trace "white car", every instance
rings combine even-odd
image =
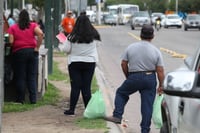
[[[183,66],[176,70],[167,74],[165,77],[163,86],[163,90],[165,94],[164,97],[161,107],[163,125],[160,130],[160,133],[199,133],[200,127],[199,128],[200,122],[200,57],[200,47],[194,54],[192,57],[189,57],[185,59]]]
[[[173,27],[181,28],[182,26],[182,18],[180,17],[176,14],[170,14],[166,15],[166,16],[163,21],[163,24],[164,28]]]

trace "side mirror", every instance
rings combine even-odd
[[[184,97],[190,97],[200,98],[200,84],[198,80],[199,75],[197,72],[191,71],[186,71],[182,70],[184,71],[177,71],[171,72],[167,74],[164,80],[163,89],[164,93],[168,94],[169,95]]]

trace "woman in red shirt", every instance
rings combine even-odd
[[[38,64],[38,51],[43,39],[43,33],[42,31],[36,23],[30,21],[28,12],[26,10],[22,10],[19,15],[19,19],[17,24],[12,25],[8,30],[9,36],[9,41],[12,47],[12,58],[14,73],[14,81],[17,92],[17,97],[16,102],[21,103],[23,104],[25,100],[25,91],[27,87],[29,94],[29,99],[31,104],[35,104],[37,100],[37,84]]]

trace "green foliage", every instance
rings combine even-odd
[[[53,72],[50,76],[49,74],[49,78],[48,76],[49,80],[59,81],[64,80],[66,80],[67,75],[66,74],[66,73],[61,72],[58,68],[58,62],[55,62],[54,60],[53,65],[53,69],[54,67]],[[66,70],[67,72],[67,69]]]
[[[175,10],[176,0],[171,0],[169,3],[169,0],[106,0],[106,5],[119,4],[121,3],[138,4],[140,8],[140,10],[147,10],[151,12],[164,12],[168,10],[176,11]],[[178,10],[184,12],[189,12],[196,11],[198,14],[200,11],[200,0],[178,0]]]
[[[198,13],[199,11],[200,13],[200,1],[198,0],[179,0],[179,7],[178,7],[180,11],[188,12],[189,13],[194,12],[194,11]]]

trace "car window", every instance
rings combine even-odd
[[[166,18],[171,19],[179,19],[181,17],[177,16],[169,16]]]
[[[188,19],[191,20],[200,20],[200,16],[198,15],[194,15],[196,16],[188,16]]]
[[[148,12],[138,12],[134,14],[134,17],[149,17],[149,16]]]

